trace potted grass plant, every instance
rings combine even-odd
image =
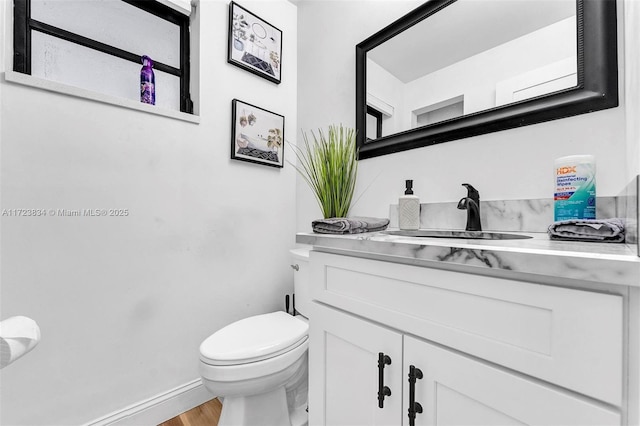
[[[304,146],[293,146],[297,159],[296,169],[305,180],[312,190],[325,218],[342,218],[347,217],[353,198],[356,181],[358,164],[355,139],[356,133],[354,129],[333,125],[331,125],[326,135],[320,128],[317,135],[311,130],[311,139],[303,132]]]

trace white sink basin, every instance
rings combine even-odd
[[[494,232],[476,231],[446,230],[422,230],[401,230],[383,231],[385,234],[409,237],[434,238],[447,238],[470,239],[497,240],[526,239],[533,238],[530,236],[519,234],[514,234]]]

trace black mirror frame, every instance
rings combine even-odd
[[[358,156],[359,160],[479,135],[587,113],[618,106],[617,23],[616,0],[577,0],[577,39],[578,83],[576,87],[529,99],[383,137],[372,141],[366,141],[366,52],[370,50],[458,0],[430,0],[360,43],[356,47],[356,121]]]

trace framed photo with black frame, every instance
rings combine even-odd
[[[232,99],[232,126],[231,159],[245,161],[275,167],[282,168],[284,164],[284,116],[267,110],[237,99]]]
[[[267,22],[236,3],[232,1],[229,7],[229,26],[227,59],[229,63],[262,77],[277,84],[281,83],[282,55],[282,31]]]

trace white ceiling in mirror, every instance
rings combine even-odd
[[[467,58],[576,15],[576,0],[460,0],[443,9],[406,31],[368,52],[367,57],[405,83],[409,82]],[[486,19],[489,15],[493,19]]]

